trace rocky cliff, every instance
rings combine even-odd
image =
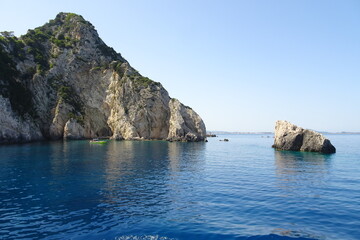
[[[118,53],[104,43],[99,37],[94,27],[80,16],[72,13],[61,13],[48,23],[27,33],[19,38],[14,37],[8,32],[3,32],[0,38],[0,143],[9,142],[20,142],[44,139],[75,139],[90,138],[102,136],[111,136],[116,139],[161,139],[181,141],[204,141],[206,132],[205,126],[199,115],[189,107],[185,106],[175,99],[170,98],[168,93],[161,84],[141,75]]]
[[[330,153],[335,153],[336,151],[335,147],[331,144],[329,140],[327,139],[321,134],[317,132],[301,128],[289,122],[285,121],[277,121],[275,128],[275,136],[274,143],[272,147],[276,149],[282,150],[303,151],[311,152]]]

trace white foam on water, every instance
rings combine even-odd
[[[133,235],[130,235],[126,236],[120,236],[115,238],[115,240],[176,240],[175,238],[161,237],[163,236],[155,235],[143,235],[139,236]]]

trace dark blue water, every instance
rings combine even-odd
[[[110,239],[114,240],[133,239],[150,239],[154,240],[185,239],[360,239],[360,135],[328,135],[332,142],[337,148],[337,154],[329,155],[275,151],[270,147],[274,139],[258,135],[228,135],[220,138],[228,138],[230,142],[223,142],[216,138],[210,138],[208,143],[133,142],[129,141],[110,142],[106,145],[93,145],[85,141],[38,143],[22,145],[0,146],[0,239]]]

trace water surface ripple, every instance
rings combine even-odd
[[[273,140],[271,136],[261,135],[228,135],[229,142],[219,141],[219,138],[210,138],[208,143],[183,143],[155,141],[138,142],[126,141],[112,141],[105,145],[93,145],[85,141],[38,143],[20,145],[0,146],[0,239],[104,239],[121,240],[125,239],[160,240],[185,239],[323,239],[360,239],[360,135],[328,135],[338,152],[332,155],[275,151],[270,147]]]

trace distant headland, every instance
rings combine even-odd
[[[59,13],[56,18],[18,38],[8,31],[0,32],[0,143],[18,143],[38,140],[63,139],[79,139],[109,136],[114,139],[147,139],[177,141],[204,141],[206,132],[205,124],[201,118],[193,109],[182,104],[179,100],[170,97],[168,93],[161,84],[141,75],[121,55],[103,42],[92,24],[79,15],[72,13]]]

